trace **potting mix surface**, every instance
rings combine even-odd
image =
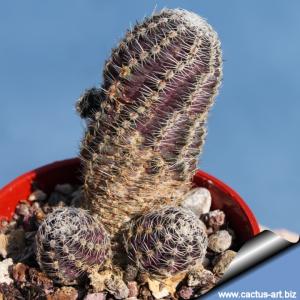
[[[237,249],[237,242],[233,230],[228,227],[228,223],[224,212],[220,210],[210,210],[210,203],[197,204],[206,206],[206,211],[199,216],[205,225],[208,238],[208,245],[207,252],[202,264],[195,266],[187,271],[161,280],[152,278],[150,274],[140,272],[130,264],[124,269],[119,269],[119,277],[117,281],[111,271],[103,269],[91,273],[87,273],[81,285],[63,286],[55,283],[40,269],[35,256],[35,236],[40,224],[42,223],[46,216],[57,208],[68,206],[79,207],[82,201],[83,195],[80,187],[66,183],[56,185],[53,191],[48,195],[33,184],[33,193],[26,199],[21,199],[10,222],[2,221],[0,229],[0,299],[84,299],[88,300],[131,299],[141,299],[145,300],[156,299],[193,299],[205,293],[215,286],[235,256]],[[193,209],[200,211],[204,208],[193,205]],[[196,193],[193,197],[197,197]]]

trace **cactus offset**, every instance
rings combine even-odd
[[[222,75],[222,63],[220,45],[217,35],[206,21],[193,13],[178,9],[167,9],[148,18],[142,23],[135,26],[112,52],[111,56],[106,63],[104,71],[104,81],[101,89],[94,88],[86,92],[77,103],[77,109],[81,116],[87,119],[88,127],[82,144],[81,155],[83,165],[85,197],[88,207],[99,214],[110,232],[115,234],[124,223],[134,215],[156,207],[178,203],[185,192],[190,189],[191,180],[197,165],[197,158],[203,146],[206,131],[205,126],[208,112],[215,99]]]
[[[205,255],[208,242],[205,225],[199,220],[195,214],[188,209],[177,207],[166,207],[159,210],[150,212],[142,216],[135,218],[129,222],[127,231],[124,237],[126,251],[130,260],[142,271],[145,271],[155,276],[170,276],[182,271],[186,271],[190,267],[197,263],[201,263]]]
[[[67,285],[77,283],[79,283],[86,271],[94,267],[100,267],[106,260],[110,258],[110,240],[108,235],[98,219],[90,215],[84,210],[72,207],[56,209],[53,213],[49,214],[40,226],[36,236],[36,252],[37,260],[42,270],[51,278],[56,282]]]

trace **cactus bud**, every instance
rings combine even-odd
[[[197,263],[201,263],[205,255],[207,246],[207,237],[204,224],[197,217],[194,213],[187,209],[178,207],[166,207],[156,211],[152,211],[139,217],[135,218],[128,223],[128,230],[124,237],[125,248],[127,252],[129,260],[135,264],[140,270],[154,275],[166,277],[186,270]]]
[[[110,257],[110,239],[104,228],[96,217],[89,215],[87,211],[81,209],[70,207],[66,207],[57,209],[47,216],[39,228],[36,235],[36,256],[41,269],[51,278],[56,282],[67,285],[72,284],[79,283],[86,271],[94,267],[100,267],[106,259]]]

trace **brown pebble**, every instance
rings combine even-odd
[[[154,300],[154,298],[151,293],[148,287],[144,285],[144,286],[141,287],[139,293],[139,297],[137,298],[144,300]]]
[[[214,232],[220,229],[225,223],[225,213],[221,210],[217,209],[209,212],[206,214],[201,216],[201,218],[208,228],[209,228]]]
[[[231,250],[228,250],[221,254],[215,259],[214,264],[213,272],[217,275],[219,276],[223,275],[235,257],[237,253]]]
[[[126,282],[133,281],[135,281],[136,278],[138,273],[138,269],[135,267],[131,265],[127,265],[125,273],[125,277],[124,277]]]
[[[191,298],[193,294],[193,289],[191,287],[183,286],[179,289],[178,293],[179,297],[186,300]]]
[[[30,283],[33,285],[42,287],[46,294],[47,294],[53,291],[53,281],[47,277],[44,273],[40,272],[33,268],[30,268],[28,272],[29,278]]]
[[[26,280],[26,271],[27,271],[29,267],[22,263],[17,263],[17,264],[13,266],[12,271],[12,275],[15,281],[20,282],[25,282]]]
[[[138,285],[136,281],[131,281],[127,283],[127,286],[129,290],[128,298],[131,297],[137,297],[138,295]]]
[[[52,294],[47,296],[47,300],[76,300],[78,297],[78,292],[75,288],[71,287],[63,287],[57,290]]]
[[[8,243],[8,255],[14,259],[15,260],[17,260],[24,250],[25,246],[25,233],[23,229],[21,228],[19,229],[13,230],[7,235]]]
[[[232,241],[232,237],[227,230],[221,230],[219,231],[218,231],[209,236],[208,241],[208,248],[213,251],[217,253],[220,253],[228,249],[231,245]]]
[[[137,279],[138,282],[142,283],[146,283],[149,277],[149,275],[147,273],[143,272],[138,272]]]

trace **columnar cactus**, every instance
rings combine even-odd
[[[199,219],[195,214],[188,209],[177,207],[166,207],[159,210],[149,212],[146,214],[131,220],[128,224],[128,229],[124,236],[125,248],[129,259],[139,270],[144,271],[154,276],[158,276],[167,277],[186,270],[197,263],[201,263],[205,255],[208,242],[205,225]]]
[[[47,217],[40,226],[36,235],[36,252],[37,260],[42,270],[51,278],[56,282],[67,285],[79,283],[86,271],[94,267],[100,267],[106,260],[110,258],[110,239],[107,233],[97,218],[88,214],[85,210],[72,207],[58,208]]]
[[[190,189],[190,182],[196,168],[198,156],[202,148],[206,132],[205,125],[209,110],[215,99],[222,75],[222,63],[220,45],[217,35],[208,23],[196,14],[180,9],[165,9],[138,24],[126,34],[105,64],[103,84],[101,88],[88,90],[77,102],[77,109],[81,116],[87,120],[88,127],[82,145],[81,154],[83,165],[85,197],[89,208],[101,215],[103,222],[112,234],[116,233],[120,227],[134,215],[162,205],[176,205],[186,191]]]

